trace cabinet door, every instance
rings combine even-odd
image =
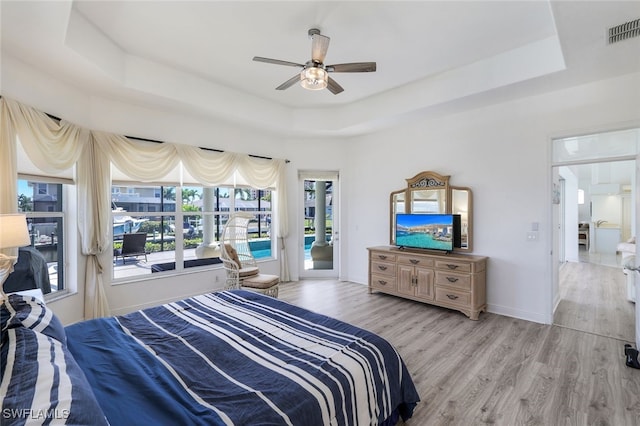
[[[434,299],[434,271],[431,269],[416,268],[417,286],[415,289],[415,296],[425,299],[432,300]]]
[[[398,273],[397,286],[397,293],[412,296],[414,295],[414,285],[413,281],[414,273],[414,267],[402,265],[398,265],[397,268]]]

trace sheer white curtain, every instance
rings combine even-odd
[[[10,111],[4,99],[0,99],[0,157],[1,161],[0,174],[0,182],[1,186],[0,195],[0,214],[17,213],[17,161],[16,132],[12,121],[10,118]],[[10,256],[17,256],[17,248],[0,250],[4,254]]]
[[[103,275],[104,267],[101,263],[101,254],[111,248],[109,229],[111,225],[110,174],[110,160],[92,134],[85,143],[77,167],[78,185],[78,223],[81,234],[82,253],[88,258],[85,273],[85,290],[84,315],[86,319],[106,316],[110,314],[107,298],[105,293]]]
[[[242,156],[239,160],[239,164],[238,169],[240,174],[244,176],[251,185],[260,188],[265,188],[275,183],[277,191],[276,199],[278,204],[277,213],[277,234],[280,253],[279,257],[280,263],[280,281],[285,282],[290,281],[288,262],[288,258],[285,245],[285,241],[289,233],[288,224],[288,212],[286,207],[285,174],[286,160],[271,160],[247,156]]]
[[[6,98],[2,98],[2,119],[3,137],[2,146],[10,145],[14,148],[7,148],[11,157],[3,158],[3,168],[6,164],[12,173],[6,180],[7,192],[12,192],[13,203],[17,205],[17,166],[15,157],[17,136],[30,159],[41,171],[53,173],[78,165],[78,197],[79,229],[82,242],[82,253],[86,256],[84,317],[88,319],[109,314],[109,307],[105,296],[99,255],[109,247],[108,227],[105,234],[104,199],[108,199],[110,188],[108,167],[106,177],[98,175],[104,171],[101,165],[110,160],[103,154],[94,150],[94,142],[88,130],[64,121],[56,122],[40,111]]]
[[[288,223],[284,171],[285,161],[264,159],[236,153],[210,151],[191,146],[139,141],[104,132],[88,130],[64,121],[58,123],[40,111],[4,97],[0,99],[0,176],[3,188],[0,194],[0,213],[12,213],[17,211],[17,135],[29,158],[37,167],[46,172],[53,173],[76,166],[77,170],[79,229],[82,241],[82,253],[88,257],[85,279],[85,318],[93,318],[110,314],[104,290],[100,257],[111,245],[109,238],[110,214],[110,166],[111,162],[121,171],[133,179],[140,181],[151,181],[163,178],[181,162],[186,170],[201,183],[212,186],[229,182],[237,170],[250,185],[261,189],[276,185],[278,222],[278,234],[281,252],[281,279],[288,282],[289,276],[284,241],[288,234]]]

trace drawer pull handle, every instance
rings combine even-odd
[[[383,271],[387,270],[387,266],[382,265],[378,265],[378,268]]]
[[[458,297],[458,296],[450,294],[447,294],[447,297],[452,300],[456,300]]]
[[[379,255],[379,258],[383,260],[387,259],[387,256],[385,255]]]
[[[417,265],[420,261],[421,260],[414,259],[410,259],[410,262],[415,265],[416,263]]]
[[[455,277],[446,277],[447,280],[452,283],[457,282],[459,279]]]
[[[459,266],[460,265],[450,264],[445,265],[450,269],[454,270],[458,268]]]
[[[381,280],[380,280],[377,282],[381,285],[386,285],[387,283],[387,281]]]

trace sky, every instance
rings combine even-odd
[[[398,214],[398,219],[402,225],[407,226],[415,226],[431,224],[435,223],[442,224],[449,223],[445,220],[443,220],[443,216],[448,216],[450,215],[430,214]]]
[[[18,180],[18,195],[23,194],[28,195],[26,196],[32,197],[32,195],[33,189],[28,186],[27,180]]]

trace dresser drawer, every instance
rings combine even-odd
[[[373,260],[371,262],[371,275],[375,274],[380,275],[395,277],[396,273],[396,263],[391,263]]]
[[[374,260],[386,262],[395,262],[396,260],[396,255],[383,252],[378,252],[372,251],[371,254],[371,259]]]
[[[431,258],[427,258],[415,256],[407,255],[400,255],[397,259],[397,263],[400,264],[417,266],[426,267],[434,267],[434,260]]]
[[[442,285],[459,289],[469,291],[471,290],[471,275],[445,271],[436,270],[435,281],[436,285]]]
[[[459,253],[443,253],[422,251],[392,247],[381,246],[368,248],[368,293],[383,293],[436,305],[460,311],[473,320],[477,320],[481,311],[486,311],[486,268],[487,258]]]
[[[444,260],[436,260],[435,263],[436,268],[459,272],[471,272],[472,268],[472,264],[468,262],[457,261],[451,260],[452,261]]]
[[[396,283],[396,279],[394,275],[394,277],[383,275],[376,274],[372,274],[370,283],[372,288],[385,290],[389,290],[396,291],[397,288]]]
[[[442,287],[436,287],[436,302],[451,303],[463,306],[470,306],[471,298],[470,292],[468,292]]]

